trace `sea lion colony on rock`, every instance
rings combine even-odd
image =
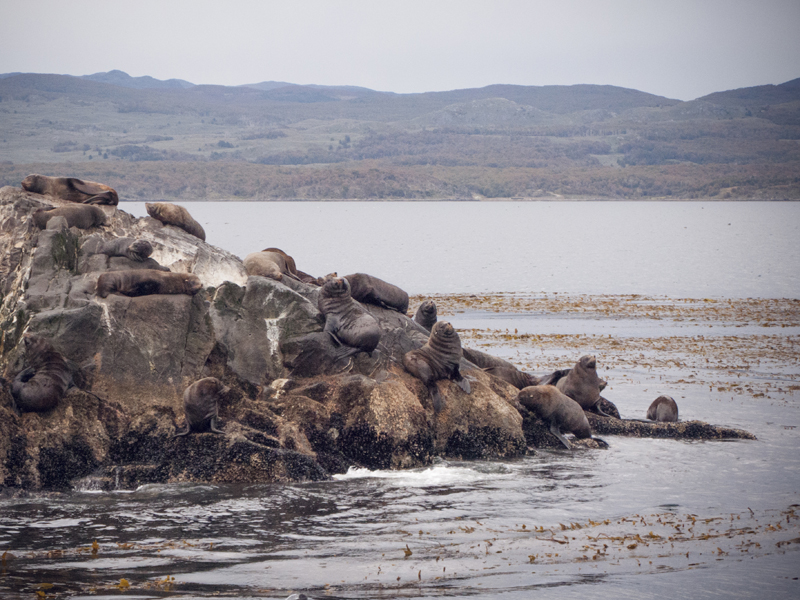
[[[422,348],[406,353],[403,358],[403,365],[407,371],[422,381],[428,390],[433,403],[434,411],[438,414],[444,407],[444,402],[435,383],[440,380],[448,379],[456,382],[464,392],[471,393],[469,382],[460,374],[460,363],[462,356],[462,350],[459,335],[449,322],[440,321],[433,325],[429,339]]]
[[[89,204],[96,204],[116,206],[119,201],[117,193],[114,189],[106,185],[95,182],[69,177],[53,177],[31,174],[26,177],[21,183],[22,188],[29,192],[57,197],[65,201]]]
[[[565,446],[571,447],[561,431],[571,432],[580,439],[592,436],[584,410],[599,410],[600,392],[606,385],[597,375],[595,357],[584,355],[572,369],[559,370],[540,378],[520,370],[509,362],[476,350],[462,349],[457,332],[449,323],[437,322],[436,304],[428,299],[418,307],[414,320],[432,333],[425,345],[404,355],[402,362],[407,371],[422,381],[430,394],[435,413],[441,412],[445,404],[435,382],[445,379],[454,380],[465,392],[470,393],[470,383],[459,373],[462,356],[486,372],[521,389],[517,397],[517,404],[538,415]],[[358,302],[366,302],[406,314],[409,296],[402,289],[370,275],[359,273],[340,278],[334,273],[317,279],[296,269],[294,258],[277,248],[268,248],[244,258],[246,273],[280,280],[284,275],[321,286],[317,307],[325,318],[324,330],[339,347],[340,358],[360,352],[373,353],[380,339],[381,330],[376,320]],[[25,337],[30,367],[17,374],[11,391],[20,410],[45,411],[54,407],[71,382],[65,360],[42,338]],[[113,293],[134,296],[154,294],[195,294],[203,287],[197,275],[146,270],[104,272],[97,280],[96,294],[104,298]],[[230,391],[216,378],[204,378],[185,389],[186,429],[175,437],[202,431],[222,432],[215,427],[219,397]],[[63,216],[69,226],[85,229],[106,223],[105,213],[95,206],[65,206],[36,211],[32,219],[42,229],[52,217]],[[166,224],[175,225],[204,241],[205,232],[183,207],[167,203],[147,203],[148,214]],[[149,241],[119,238],[96,243],[94,252],[141,262],[148,258],[153,250]],[[677,407],[670,397],[657,398],[648,411],[648,418],[655,420],[677,420]],[[39,188],[57,196],[64,182]]]

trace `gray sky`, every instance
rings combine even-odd
[[[532,85],[611,84],[684,100],[727,89],[783,82],[800,77],[800,0],[551,0],[369,0],[223,0],[0,0],[0,73],[14,71],[79,75],[119,69],[133,76],[149,75],[159,79],[180,78],[195,83],[233,85],[273,80],[304,84],[353,85],[403,93],[479,87],[497,83]]]

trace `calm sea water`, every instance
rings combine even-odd
[[[800,500],[800,392],[784,394],[780,401],[722,394],[701,380],[673,388],[684,419],[697,419],[750,430],[759,441],[707,442],[612,438],[606,451],[544,451],[514,462],[441,462],[429,468],[402,472],[353,471],[331,482],[259,486],[169,485],[106,493],[92,492],[90,483],[70,493],[0,500],[0,550],[16,554],[0,571],[0,598],[31,598],[37,590],[79,598],[160,597],[286,598],[302,591],[314,598],[545,598],[800,597],[800,543],[778,546],[762,529],[781,520],[778,542],[800,537],[797,522],[774,515]],[[293,254],[300,269],[313,274],[367,272],[396,283],[411,293],[507,292],[632,293],[686,297],[800,297],[800,203],[211,203],[185,204],[206,229],[208,242],[242,255],[273,245]],[[763,532],[758,547],[724,536],[680,551],[666,547],[615,561],[584,562],[543,557],[545,552],[577,555],[578,550],[528,539],[534,526],[558,529],[562,523],[631,519],[664,513],[736,521]],[[630,372],[602,371],[612,384],[607,394],[626,416],[640,416],[642,398],[650,398],[663,377],[680,372],[639,369]],[[607,320],[590,323],[593,335],[664,337],[695,336],[699,325]],[[797,384],[800,365],[796,362],[745,376]],[[458,328],[484,327],[489,316],[464,313],[451,319]],[[536,328],[535,317],[503,315],[500,327]],[[565,333],[586,331],[586,320],[559,317],[556,329]],[[144,204],[125,204],[122,209],[144,217]],[[628,525],[611,525],[607,535],[616,535]],[[88,549],[94,539],[101,545],[95,556]],[[124,577],[132,588],[114,588]],[[796,327],[779,333],[797,338]]]
[[[312,274],[365,272],[397,284],[410,293],[548,292],[665,295],[675,297],[800,297],[800,202],[412,202],[269,202],[183,203],[205,228],[208,242],[240,256],[269,247],[278,247],[293,256],[299,269]],[[124,203],[121,208],[137,216],[147,216],[143,203]]]

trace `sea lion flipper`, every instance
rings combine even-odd
[[[431,397],[434,410],[437,415],[445,406],[445,402],[441,395],[435,382],[428,385],[427,388]]]
[[[187,422],[186,429],[183,431],[177,432],[177,433],[173,435],[170,439],[186,436],[190,433],[191,429],[188,423]]]
[[[567,449],[572,449],[571,445],[565,436],[561,432],[559,427],[554,421],[550,426],[550,430],[562,443]]]
[[[456,381],[457,385],[466,393],[469,394],[471,391],[471,387],[469,381],[465,378],[462,377],[461,379]]]
[[[210,420],[209,428],[209,432],[210,431],[216,434],[220,434],[225,435],[225,432],[216,428],[217,422],[216,418],[215,417]]]
[[[98,195],[107,191],[93,182],[87,182],[77,178],[67,178],[68,186],[79,192],[92,196]]]
[[[106,192],[99,193],[92,196],[83,201],[83,204],[104,205],[108,205],[112,203],[113,199],[111,192],[106,191]]]

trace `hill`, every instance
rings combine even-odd
[[[483,88],[401,95],[352,86],[326,86],[271,82],[239,86],[196,85],[179,79],[164,81],[113,71],[81,77],[40,74],[0,74],[0,184],[17,185],[27,173],[69,174],[108,182],[127,199],[308,198],[546,198],[561,197],[646,198],[651,197],[800,198],[800,79],[777,85],[718,92],[687,103],[630,89],[600,85],[542,86],[491,85]]]

